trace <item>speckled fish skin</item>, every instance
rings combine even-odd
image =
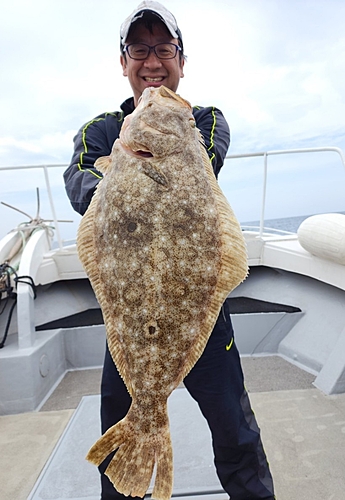
[[[98,466],[112,451],[118,449],[106,472],[118,491],[126,495],[143,497],[149,487],[155,463],[157,467],[152,499],[167,500],[171,497],[173,480],[173,460],[167,409],[167,398],[189,372],[201,355],[226,297],[247,276],[247,259],[245,245],[238,222],[216,182],[200,133],[196,128],[190,104],[165,87],[146,89],[136,110],[125,119],[119,139],[115,141],[110,157],[99,159],[95,164],[104,174],[78,231],[78,251],[103,312],[110,352],[132,398],[132,404],[125,418],[107,431],[90,450],[87,459]]]

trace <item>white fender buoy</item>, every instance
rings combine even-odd
[[[299,227],[297,233],[299,242],[303,248],[312,254],[318,257],[330,260],[339,264],[345,265],[345,214],[329,213],[312,216],[303,221]]]

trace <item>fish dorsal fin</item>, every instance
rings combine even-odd
[[[94,165],[100,172],[105,173],[106,173],[109,168],[111,164],[111,160],[110,156],[104,156],[97,159]]]

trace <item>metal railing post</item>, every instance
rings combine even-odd
[[[63,249],[63,245],[60,232],[59,225],[57,219],[53,198],[51,190],[48,172],[48,168],[45,164],[43,167],[45,178],[46,185],[49,199],[53,217],[54,225],[58,242],[59,248],[61,250]]]
[[[264,179],[263,183],[262,204],[261,209],[260,224],[259,237],[261,238],[263,234],[264,229],[265,211],[266,196],[267,178],[267,169],[268,157],[267,153],[264,153]]]

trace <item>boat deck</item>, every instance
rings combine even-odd
[[[278,356],[266,357],[242,358],[247,388],[262,432],[263,440],[274,478],[278,500],[310,499],[317,500],[343,500],[345,488],[345,394],[326,396],[313,386],[314,375],[297,368]],[[46,401],[38,412],[0,417],[0,498],[6,500],[99,500],[99,481],[97,469],[84,460],[84,456],[99,434],[99,389],[101,369],[69,372]],[[178,388],[168,401],[175,458],[175,480],[173,497],[183,500],[228,500],[227,496],[222,490],[214,471],[209,431],[195,403],[184,388]]]

